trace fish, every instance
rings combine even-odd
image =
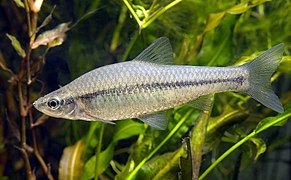
[[[157,129],[162,130],[167,128],[166,110],[178,106],[192,103],[210,94],[229,91],[239,92],[250,96],[265,106],[279,113],[284,111],[283,107],[278,97],[271,88],[270,78],[279,65],[284,51],[284,43],[278,44],[247,63],[237,66],[217,67],[182,65],[174,65],[172,47],[168,38],[164,37],[160,37],[139,54],[137,57],[130,61],[122,62],[103,66],[90,71],[72,81],[68,84],[36,100],[33,105],[37,110],[51,117],[62,118],[72,120],[99,121],[109,123],[113,123],[113,121],[131,118],[136,118]]]

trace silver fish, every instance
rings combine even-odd
[[[173,55],[172,48],[167,38],[161,37],[154,42],[132,61],[118,63],[101,67],[93,70],[81,76],[65,86],[40,98],[33,103],[34,107],[45,114],[54,117],[75,120],[100,121],[107,122],[130,118],[137,118],[150,125],[158,129],[165,129],[167,126],[167,121],[163,112],[167,109],[180,105],[187,104],[198,98],[209,94],[228,91],[233,91],[245,93],[258,101],[264,105],[280,113],[284,111],[281,102],[271,89],[270,78],[279,65],[283,52],[283,44],[279,44],[268,50],[253,60],[240,66],[220,67],[187,66],[177,65],[170,65],[173,60]]]

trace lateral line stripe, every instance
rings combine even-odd
[[[245,80],[246,79],[242,76],[238,76],[238,77],[226,79],[203,80],[197,81],[179,81],[175,82],[155,83],[151,83],[136,85],[127,86],[119,88],[112,88],[104,90],[100,90],[93,93],[83,94],[85,95],[80,95],[76,97],[77,99],[81,98],[86,99],[93,98],[100,95],[102,96],[111,94],[120,95],[124,93],[131,94],[138,92],[142,90],[150,91],[157,90],[155,89],[163,90],[171,88],[179,88],[183,87],[200,86],[210,84],[223,83],[227,83],[231,82],[236,83],[240,85],[242,85]]]

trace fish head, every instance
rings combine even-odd
[[[77,105],[74,99],[70,93],[61,89],[60,89],[46,95],[43,97],[41,97],[34,102],[33,105],[37,110],[49,116],[59,118],[71,119],[75,119],[74,116],[75,113],[77,108]]]

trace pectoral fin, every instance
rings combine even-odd
[[[138,119],[151,126],[159,130],[165,130],[167,126],[168,123],[166,117],[166,112],[160,112],[156,114],[147,115],[147,116],[138,117]]]

